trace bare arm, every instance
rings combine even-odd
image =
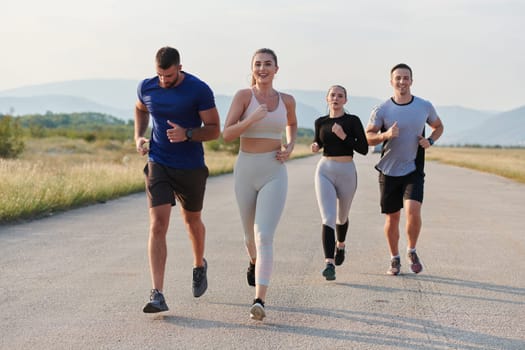
[[[139,101],[136,102],[135,109],[134,137],[136,144],[136,149],[141,155],[145,155],[148,151],[144,144],[150,141],[146,138],[144,136],[149,124],[149,112],[146,106]]]
[[[437,141],[443,133],[444,129],[444,127],[440,118],[438,117],[436,121],[433,123],[429,124],[432,130],[431,134],[428,136],[430,137],[435,141]]]
[[[192,139],[196,141],[206,141],[213,140],[218,138],[220,134],[220,120],[218,112],[216,107],[210,109],[198,112],[204,125],[199,128],[193,130],[193,135]]]
[[[399,136],[399,130],[396,121],[387,131],[379,133],[380,127],[375,126],[371,124],[368,125],[366,129],[366,137],[367,141],[370,146],[374,146],[383,142],[387,140]]]
[[[216,106],[207,110],[199,111],[199,115],[203,125],[197,128],[192,128],[191,141],[201,142],[216,139],[220,136],[220,120]],[[172,127],[167,130],[167,138],[173,143],[183,142],[188,140],[187,132],[188,128],[183,127],[178,124],[168,120],[167,123]]]
[[[430,135],[429,136],[434,142],[437,141],[442,134],[444,130],[444,127],[440,118],[438,117],[433,123],[429,123],[429,127],[430,126],[432,131]],[[427,148],[431,146],[430,143],[427,138],[420,137],[419,142],[420,146],[426,149]]]
[[[294,98],[290,95],[282,94],[283,100],[286,106],[287,112],[286,142],[285,146],[290,154],[293,150],[295,145],[297,135],[298,125],[297,127],[296,108],[296,103]]]

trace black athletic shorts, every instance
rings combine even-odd
[[[424,181],[424,175],[419,171],[415,171],[404,176],[397,177],[384,175],[380,172],[379,176],[381,212],[387,214],[394,213],[402,209],[404,200],[413,200],[423,203]]]
[[[207,167],[195,169],[180,169],[172,168],[150,161],[144,168],[146,191],[150,208],[168,203],[174,206],[177,199],[185,210],[195,212],[201,211],[203,206],[204,194],[209,171]]]

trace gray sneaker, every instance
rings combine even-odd
[[[392,275],[398,275],[400,272],[401,265],[400,262],[400,258],[398,257],[396,257],[391,259],[390,268],[388,269],[387,274]]]
[[[421,272],[423,269],[423,267],[419,258],[416,252],[409,252],[407,255],[408,259],[410,263],[409,267],[411,271],[412,272],[416,274]]]
[[[208,285],[207,280],[207,263],[206,259],[203,259],[204,263],[204,266],[198,267],[193,268],[193,276],[192,289],[194,297],[199,297],[203,295],[207,289]]]
[[[150,295],[150,301],[144,306],[143,311],[145,313],[156,313],[166,311],[170,310],[169,309],[165,301],[165,299],[162,293],[156,289],[152,289]]]

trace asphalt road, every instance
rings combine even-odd
[[[419,276],[408,273],[406,258],[402,257],[402,274],[396,277],[384,275],[390,261],[382,229],[384,217],[379,213],[377,175],[373,167],[378,155],[356,156],[359,180],[358,190],[351,210],[346,262],[337,271],[337,280],[329,283],[320,275],[323,264],[319,215],[313,188],[313,174],[318,157],[289,161],[289,189],[287,205],[276,236],[274,273],[267,298],[267,318],[262,322],[250,321],[249,312],[254,290],[247,285],[245,274],[248,262],[233,192],[233,179],[230,174],[209,179],[203,217],[207,228],[207,249],[209,288],[205,295],[195,300],[191,295],[192,261],[190,245],[177,209],[172,216],[165,293],[171,311],[162,314],[146,315],[141,310],[149,295],[150,282],[146,250],[148,222],[145,194],[138,194],[23,224],[0,226],[0,349],[410,349],[525,349],[525,186],[496,176],[428,162],[425,201],[423,208],[423,228],[418,247],[425,269]],[[403,236],[401,246],[403,251],[407,240]]]

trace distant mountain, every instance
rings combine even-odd
[[[497,114],[474,126],[470,129],[455,133],[447,139],[447,144],[454,144],[463,145],[467,144],[486,145],[517,146],[525,147],[525,106],[506,112]]]
[[[92,80],[69,81],[29,86],[15,89],[0,91],[0,114],[44,114],[49,111],[54,112],[97,112],[111,115],[127,120],[134,118],[133,110],[136,99],[136,89],[139,81],[119,79]],[[508,112],[481,111],[457,106],[435,106],[445,126],[445,133],[439,141],[439,145],[458,145],[469,144],[492,145],[524,145],[523,137],[519,134],[525,134],[525,106]],[[284,90],[294,96],[297,104],[296,109],[299,127],[313,128],[315,119],[327,114],[326,91]],[[371,97],[354,96],[350,93],[346,109],[350,113],[359,116],[364,126],[367,124],[371,110],[384,100]],[[216,91],[216,103],[223,124],[233,96],[224,95]]]
[[[135,116],[132,108],[127,109],[122,109],[97,103],[83,97],[62,95],[38,95],[27,97],[2,97],[0,94],[0,114],[24,115],[31,114],[44,114],[49,111],[56,113],[85,112],[95,112],[107,114],[126,120],[131,119]],[[134,105],[124,106],[131,107]]]
[[[465,108],[458,106],[436,106],[436,110],[442,121],[445,127],[445,131],[439,142],[441,144],[456,144],[465,132],[483,123],[498,114],[494,112],[488,112]]]
[[[29,86],[8,90],[0,91],[0,97],[4,96],[17,97],[29,97],[45,95],[52,95],[75,96],[84,98],[98,104],[124,110],[132,109],[135,103],[137,94],[136,93],[139,81],[134,80],[116,79],[100,79],[96,80],[81,80],[67,81],[36,85]]]

